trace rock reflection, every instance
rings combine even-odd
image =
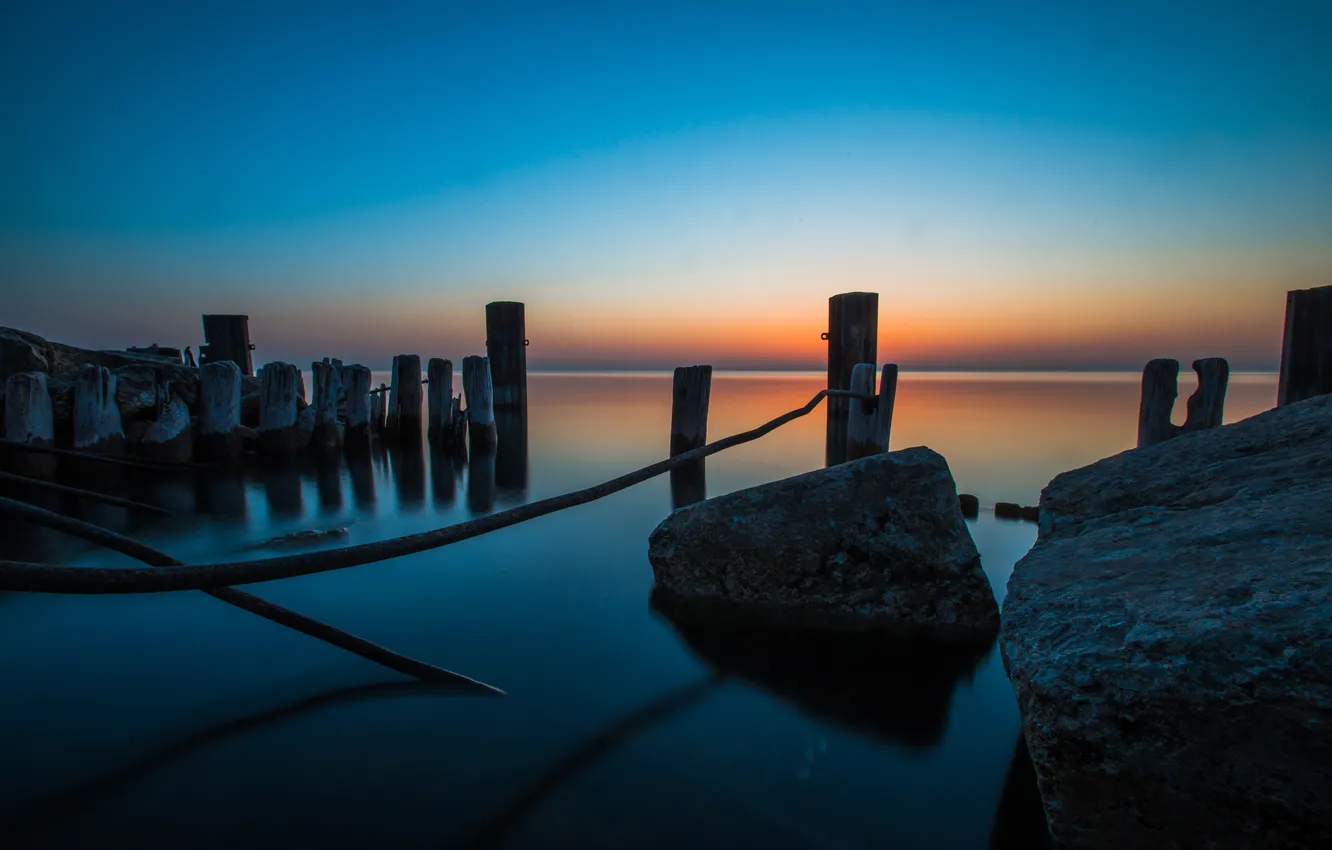
[[[919,748],[932,748],[942,740],[954,690],[961,681],[969,679],[990,650],[990,644],[948,644],[925,638],[790,630],[760,625],[713,606],[681,598],[658,589],[652,593],[651,608],[669,622],[694,654],[721,674],[743,679],[792,703],[811,716],[836,723],[876,739]]]
[[[1023,735],[1019,730],[1014,754],[1006,778],[991,830],[990,843],[991,850],[1046,850],[1053,846],[1037,784],[1036,774]]]

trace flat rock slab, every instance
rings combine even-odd
[[[1322,396],[1225,427],[1181,436],[1156,446],[1130,451],[1055,478],[1041,495],[1039,540],[1013,570],[1003,611],[1002,652],[1018,700],[1052,835],[1058,845],[1073,848],[1175,847],[1240,848],[1332,847],[1332,396]]]
[[[918,447],[858,460],[701,502],[675,511],[651,534],[649,557],[659,587],[675,596],[743,609],[740,613],[795,627],[855,631],[884,630],[962,640],[992,639],[998,629],[998,607],[960,510],[955,484],[944,458],[928,448]]]

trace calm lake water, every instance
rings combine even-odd
[[[396,650],[504,688],[504,699],[462,698],[420,692],[391,672],[196,592],[118,597],[0,594],[0,846],[76,848],[578,847],[969,848],[1032,846],[1028,826],[1040,815],[1019,749],[1019,718],[996,648],[973,659],[947,658],[925,645],[880,649],[808,647],[679,631],[652,608],[647,535],[672,510],[669,482],[663,477],[597,502],[446,548],[365,567],[246,588],[260,595]],[[585,486],[662,458],[668,446],[670,375],[540,375],[532,375],[526,452],[513,434],[496,457],[457,464],[426,454],[380,451],[363,464],[208,480],[170,474],[105,484],[181,512],[170,520],[133,518],[116,508],[65,503],[62,508],[138,537],[188,562],[228,561],[276,553],[262,541],[299,529],[345,526],[353,543],[396,537]],[[1094,374],[904,374],[899,387],[891,447],[929,445],[947,457],[961,491],[979,495],[983,517],[969,524],[999,600],[1013,565],[1035,540],[1035,527],[985,516],[996,499],[1033,504],[1050,477],[1134,445],[1139,376]],[[822,466],[823,408],[768,436],[706,461],[707,493],[717,495]],[[815,375],[717,375],[712,387],[711,439],[750,428],[806,402],[825,382]],[[94,565],[132,562],[26,526],[3,525],[0,546],[6,556]],[[1275,375],[1232,375],[1227,422],[1273,406]]]

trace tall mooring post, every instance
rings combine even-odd
[[[1332,285],[1302,290],[1292,290],[1287,293],[1286,311],[1277,405],[1282,406],[1332,392]]]
[[[670,453],[672,457],[705,445],[707,441],[707,426],[712,368],[709,364],[699,366],[679,367],[674,370],[670,443]],[[673,508],[679,508],[706,499],[706,483],[705,460],[700,460],[670,471],[670,480]]]
[[[494,411],[499,412],[525,412],[527,405],[525,306],[522,302],[501,301],[486,304],[486,343],[492,381]]]
[[[850,390],[852,371],[857,364],[877,362],[878,293],[853,292],[832,296],[829,300],[829,315],[828,330],[825,335],[828,343],[828,365],[827,388],[837,390]],[[828,398],[825,461],[828,466],[847,461],[847,425],[851,400],[844,398]]]
[[[202,317],[205,342],[200,348],[200,365],[210,362],[231,361],[236,364],[243,376],[253,376],[252,352],[254,347],[250,342],[247,315],[213,314],[204,314]]]

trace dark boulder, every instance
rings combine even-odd
[[[999,610],[959,507],[959,499],[945,459],[927,448],[919,447],[865,458],[701,502],[675,511],[651,534],[649,556],[658,585],[679,597],[714,601],[782,624],[809,628],[857,631],[880,630],[924,634],[946,639],[982,639],[996,634]]]
[[[1272,410],[1231,426],[1186,434],[1055,477],[1042,494],[1039,539],[1011,574],[1003,613],[1002,652],[1018,701],[1048,820],[1057,846],[1075,848],[1169,847],[1246,848],[1312,848],[1332,845],[1332,513],[1332,395]]]

